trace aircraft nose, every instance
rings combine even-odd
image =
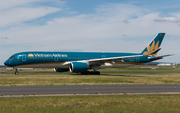
[[[9,60],[6,60],[4,63],[4,65],[9,66]]]

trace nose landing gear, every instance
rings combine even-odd
[[[15,70],[15,75],[18,75],[19,74],[17,68]]]

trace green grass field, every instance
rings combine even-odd
[[[3,113],[179,113],[180,111],[180,95],[130,95],[119,95],[115,96],[87,96],[55,97],[37,97],[15,98],[0,98],[0,112]]]
[[[19,71],[20,75],[14,75],[14,71],[7,71],[2,74],[0,74],[0,86],[22,86],[51,85],[110,85],[133,84],[180,84],[180,68],[178,67],[174,69],[173,68],[169,66],[163,67],[159,67],[158,69],[154,70],[145,68],[141,68],[141,66],[133,66],[135,67],[127,68],[116,68],[104,69],[100,70],[102,74],[103,75],[84,75],[76,74],[68,72],[62,73],[54,72],[53,69],[49,69],[43,70],[38,69],[30,71]]]
[[[180,75],[114,75],[116,76],[108,75],[98,75],[100,76],[94,75],[89,76],[81,75],[20,75],[16,76],[12,75],[11,76],[3,75],[4,76],[0,76],[0,86],[33,86],[42,85],[40,86],[47,85],[111,85],[134,84],[180,84]]]

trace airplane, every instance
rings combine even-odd
[[[164,57],[171,56],[172,54],[163,55],[161,56],[157,56],[158,51],[161,49],[160,46],[165,35],[165,33],[158,33],[158,34],[141,53],[123,53],[103,52],[55,52],[35,51],[23,52],[17,53],[13,55],[7,60],[3,63],[7,66],[12,67],[15,69],[15,75],[19,74],[17,69],[20,68],[53,68],[57,72],[64,72],[69,71],[75,73],[80,73],[84,75],[93,74],[100,75],[99,69],[104,68],[120,68],[127,67],[135,65],[137,65],[161,59]],[[93,69],[93,71],[88,71],[89,69]]]

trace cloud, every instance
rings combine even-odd
[[[180,40],[180,35],[178,36],[179,35],[167,34],[165,35],[168,36],[172,38],[179,38]]]
[[[0,3],[0,10],[6,10],[10,8],[13,8],[26,5],[31,3],[36,2],[43,1],[41,0],[1,0]]]
[[[125,4],[108,4],[102,5],[95,9],[97,12],[93,14],[82,14],[64,17],[55,18],[51,18],[45,25],[32,25],[28,26],[22,22],[29,21],[35,19],[44,15],[58,11],[58,9],[54,8],[37,7],[33,9],[26,9],[25,8],[26,12],[22,12],[23,9],[17,9],[20,13],[20,15],[26,15],[24,16],[19,16],[19,18],[14,17],[14,21],[12,18],[6,19],[9,23],[6,23],[4,18],[4,26],[6,26],[10,23],[18,23],[22,26],[15,26],[8,30],[0,31],[4,35],[11,33],[10,37],[16,37],[13,41],[8,43],[30,43],[38,40],[39,41],[53,42],[60,41],[63,39],[75,39],[79,40],[83,39],[102,38],[108,38],[112,37],[121,39],[125,33],[127,38],[138,37],[155,34],[162,31],[164,32],[168,31],[177,32],[177,27],[179,26],[174,27],[174,25],[168,25],[170,27],[165,27],[167,24],[156,23],[154,20],[155,18],[159,18],[159,13],[148,13],[143,11],[138,7],[133,5]],[[20,42],[17,40],[21,40],[25,38],[27,39]],[[41,14],[42,11],[46,14]],[[128,25],[126,23],[128,19]],[[174,29],[168,29],[172,27]],[[14,13],[10,13],[9,15]]]
[[[74,39],[78,40],[87,39],[94,39],[98,38],[102,40],[106,38],[117,38],[120,40],[124,38],[123,35],[126,34],[126,38],[135,38],[155,34],[159,32],[164,32],[168,31],[173,33],[178,31],[174,25],[167,25],[170,26],[166,28],[167,24],[156,23],[154,20],[155,18],[159,18],[159,13],[148,13],[143,11],[138,7],[132,5],[124,4],[107,4],[109,5],[100,6],[95,10],[98,11],[94,14],[81,14],[74,16],[63,17],[55,18],[50,20],[44,25],[33,25],[29,26],[23,25],[22,21],[28,20],[29,18],[25,19],[23,18],[21,22],[22,26],[16,26],[11,29],[1,32],[0,33],[7,35],[9,32],[12,41],[11,44],[18,43],[20,44],[25,43],[29,44],[33,43],[44,42],[39,44],[41,45],[46,49],[46,44],[51,42],[54,45],[53,43],[60,42],[64,39],[72,40]],[[37,11],[39,7],[37,7],[33,12]],[[124,22],[128,20],[128,25]],[[46,9],[42,8],[41,12]],[[36,14],[35,16],[30,19],[36,18]],[[168,29],[172,27],[174,29]],[[39,14],[37,12],[37,17]],[[65,45],[62,47],[66,47]],[[77,48],[78,50],[78,45]],[[66,48],[61,48],[64,49]]]
[[[52,13],[58,12],[63,10],[62,8],[56,7],[51,6],[51,4],[54,3],[59,4],[64,4],[64,2],[62,2],[59,0],[53,0],[53,2],[52,1],[48,0],[15,0],[17,1],[11,0],[4,0],[0,1],[0,22],[1,20],[0,27],[1,29],[7,27],[13,27],[18,25],[22,25],[25,21],[26,22],[32,21],[47,15],[50,14],[54,14]],[[45,5],[47,2],[49,5],[49,6]],[[53,3],[49,3],[51,2]]]
[[[125,20],[124,23],[129,24],[127,23],[131,23],[127,20]]]
[[[12,47],[12,49],[8,49],[8,54],[21,51],[38,50],[50,51],[55,50],[55,51],[68,50],[77,50],[82,49],[82,51],[102,51],[137,52],[141,52],[158,32],[165,32],[171,34],[175,36],[179,36],[179,26],[175,25],[170,22],[158,22],[153,20],[158,18],[163,19],[160,15],[162,15],[158,12],[154,12],[143,10],[143,8],[138,7],[134,5],[124,4],[107,4],[98,6],[95,10],[97,12],[90,14],[79,14],[79,13],[66,16],[56,16],[48,17],[47,21],[42,25],[25,24],[25,22],[30,21],[37,21],[34,19],[40,18],[46,15],[61,11],[63,13],[68,11],[61,10],[61,7],[59,8],[47,6],[23,7],[19,7],[13,8],[14,10],[10,9],[6,12],[0,11],[1,17],[0,21],[4,22],[0,25],[4,27],[11,26],[10,29],[0,30],[0,34],[11,37],[11,41],[2,40],[0,43],[2,49],[3,51],[7,44],[9,48]],[[165,53],[172,52],[170,51],[178,45],[173,45],[166,48],[161,50],[161,51]],[[171,43],[178,41],[176,37]],[[143,43],[139,43],[139,40],[143,40]],[[4,20],[1,18],[5,18]],[[165,19],[166,21],[169,19]],[[165,39],[168,40],[168,38]]]
[[[6,36],[2,36],[1,39],[10,39]]]
[[[172,17],[165,17],[160,19],[156,19],[153,21],[160,22],[168,22],[179,23],[180,21],[180,20],[176,19],[178,18]]]
[[[44,16],[48,14],[54,13],[61,10],[62,9],[50,7],[31,7],[27,8],[15,8],[4,11],[0,11],[0,17],[3,17],[1,18],[0,18],[1,24],[0,22],[0,27],[8,26],[12,26],[13,24],[13,26],[17,25],[21,24],[20,25],[24,22],[33,20]]]

